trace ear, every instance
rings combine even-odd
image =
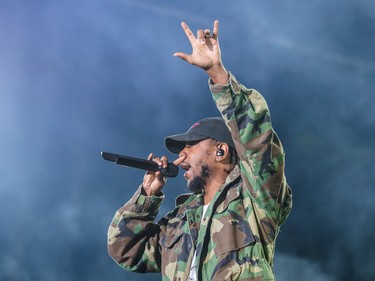
[[[223,161],[228,156],[229,152],[229,146],[225,143],[220,143],[216,145],[216,161],[221,162],[219,161]]]

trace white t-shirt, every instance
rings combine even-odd
[[[196,256],[196,252],[194,252],[194,254],[190,269],[190,271],[188,281],[197,281],[197,273]],[[202,222],[209,205],[209,204],[203,206],[203,211],[201,219],[201,223]]]

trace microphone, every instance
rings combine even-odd
[[[117,154],[106,152],[101,152],[103,159],[114,162],[119,165],[123,166],[136,168],[148,171],[152,171],[156,172],[159,171],[166,177],[176,177],[178,174],[178,166],[177,166],[172,163],[168,163],[167,167],[165,168],[160,167],[156,162],[150,160],[146,160]]]

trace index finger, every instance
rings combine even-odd
[[[181,155],[179,158],[173,161],[173,164],[177,166],[183,162],[186,158],[186,155]]]
[[[193,41],[197,39],[196,38],[193,33],[185,22],[181,22],[181,25],[187,37],[191,44],[193,44]]]
[[[162,167],[165,168],[168,166],[168,158],[166,156],[162,156],[160,160],[161,160],[162,164]]]

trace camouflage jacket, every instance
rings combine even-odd
[[[209,85],[214,99],[232,134],[240,160],[238,165],[231,173],[210,204],[202,219],[203,194],[180,195],[176,200],[176,207],[156,223],[154,221],[164,196],[145,196],[140,187],[130,201],[117,211],[108,231],[108,249],[111,256],[119,265],[128,270],[138,272],[161,272],[163,281],[185,281],[188,277],[193,256],[195,252],[198,276],[197,280],[251,280],[255,281],[268,280],[275,280],[273,272],[273,262],[275,242],[280,227],[290,213],[292,197],[284,175],[284,152],[279,139],[271,126],[270,114],[265,100],[257,91],[246,88],[237,82],[231,73],[228,85]]]

